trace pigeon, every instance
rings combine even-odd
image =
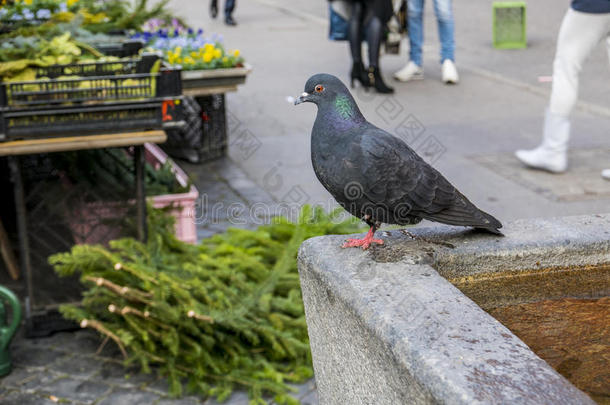
[[[343,246],[368,248],[373,244],[383,244],[383,240],[373,237],[382,223],[404,225],[417,224],[423,219],[451,225],[468,226],[499,235],[502,225],[496,218],[480,210],[402,140],[368,122],[362,114],[350,92],[336,76],[320,73],[308,79],[303,93],[295,99],[295,105],[307,102],[315,103],[318,109],[311,136],[311,155],[314,172],[321,183],[344,209],[354,216],[363,220],[370,228],[364,239],[348,239]]]

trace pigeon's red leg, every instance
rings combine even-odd
[[[374,234],[375,226],[371,227],[366,236],[362,239],[348,239],[342,246],[342,248],[355,247],[360,247],[364,250],[368,249],[372,243],[383,244],[384,242],[383,240],[374,238]]]

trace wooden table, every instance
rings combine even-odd
[[[0,142],[0,156],[7,156],[14,188],[20,258],[21,273],[25,275],[24,279],[27,293],[26,304],[26,319],[31,313],[31,309],[34,305],[32,276],[27,228],[27,216],[21,166],[19,156],[22,155],[69,151],[134,146],[135,150],[134,162],[136,177],[137,230],[139,239],[145,242],[147,238],[145,189],[144,174],[145,164],[144,143],[163,143],[168,138],[163,130],[152,130],[150,131],[80,136],[57,137],[53,138],[21,140],[4,142]]]

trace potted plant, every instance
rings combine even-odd
[[[143,27],[143,31],[134,35],[131,39],[142,39],[147,45],[147,50],[160,52],[167,63],[174,66],[179,65],[182,69],[183,95],[196,96],[222,93],[236,90],[237,85],[245,83],[246,78],[252,69],[246,62],[238,49],[230,50],[225,49],[221,36],[213,33],[206,37],[202,29],[195,31],[190,28],[185,28],[176,19],[169,25],[158,19],[151,19]]]

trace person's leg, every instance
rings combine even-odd
[[[225,23],[228,25],[236,25],[236,23],[232,16],[235,6],[235,1],[237,0],[225,0]]]
[[[437,19],[438,30],[441,47],[440,61],[442,66],[442,81],[447,84],[456,84],[459,80],[459,76],[454,61],[455,61],[454,52],[455,48],[454,35],[454,22],[452,10],[452,0],[434,0],[434,8]]]
[[[349,33],[348,33],[350,49],[351,54],[354,64],[362,62],[362,33],[363,5],[361,2],[354,2],[352,8],[352,12],[351,17],[349,23]]]
[[[603,38],[607,36],[609,15],[584,13],[569,9],[565,16],[560,29],[557,44],[556,54],[553,66],[553,81],[549,109],[551,113],[568,118],[577,101],[579,82],[579,76],[584,62],[591,52]]]
[[[570,134],[570,125],[569,116],[575,105],[577,100],[579,75],[584,62],[596,45],[607,35],[610,16],[602,14],[594,14],[584,13],[569,9],[564,18],[558,35],[556,54],[553,66],[553,83],[549,106],[546,112],[545,119],[542,144],[537,148],[529,151],[523,150],[517,151],[516,155],[524,163],[529,166],[557,173],[567,170],[567,146]]]
[[[380,47],[382,38],[383,31],[383,27],[378,17],[373,16],[367,21],[366,32],[366,38],[368,46],[369,65],[370,67],[379,68],[379,63]]]
[[[409,54],[410,60],[420,67],[422,66],[422,48],[424,39],[423,26],[423,16],[424,0],[408,0],[408,22],[410,49]]]
[[[216,18],[217,17],[218,9],[218,0],[211,0],[210,5],[210,14],[212,18]]]
[[[416,80],[423,79],[422,58],[423,32],[423,14],[424,0],[408,0],[408,34],[410,45],[409,60],[405,66],[400,70],[394,73],[394,79],[405,82],[412,80]]]
[[[441,57],[440,62],[442,63],[448,59],[455,62],[454,53],[455,48],[454,35],[454,22],[452,10],[452,0],[434,0],[434,8],[437,19],[439,37],[441,45]]]
[[[359,81],[365,88],[369,86],[369,82],[362,59],[362,29],[364,6],[363,2],[355,2],[352,6],[352,13],[350,18],[348,36],[352,61],[352,68],[350,74],[352,89],[354,86],[354,81]]]
[[[379,70],[379,61],[380,47],[384,28],[378,16],[377,16],[370,10],[366,20],[366,33],[369,56],[369,69],[368,73],[370,85],[374,87],[379,93],[391,93],[395,90],[387,86],[384,82]]]

